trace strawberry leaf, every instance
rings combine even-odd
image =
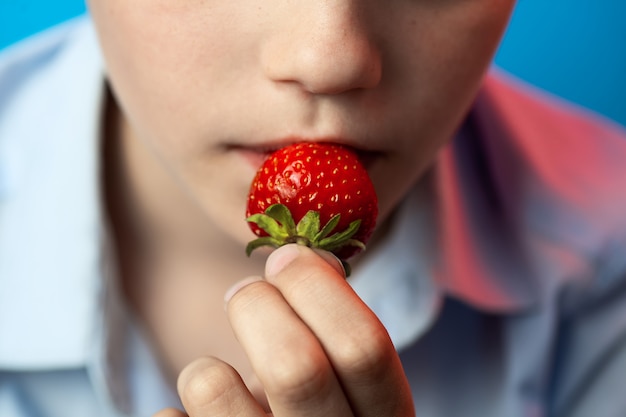
[[[255,223],[260,228],[266,232],[267,234],[276,239],[284,239],[289,236],[284,227],[274,219],[268,215],[262,213],[258,213],[250,216],[246,219],[249,222]]]
[[[363,249],[364,247],[363,243],[351,239],[358,230],[361,224],[361,220],[355,220],[349,224],[348,228],[341,232],[336,233],[324,239],[319,242],[319,247],[329,251],[332,251],[346,245],[349,241],[351,246],[358,246],[363,245]],[[359,242],[360,245],[353,243],[355,242]]]
[[[313,210],[309,210],[302,218],[298,223],[296,228],[296,232],[297,236],[304,237],[312,241],[315,236],[319,233],[320,223],[320,219],[319,212]]]
[[[296,226],[292,215],[289,209],[285,205],[281,204],[274,204],[265,209],[265,214],[269,216],[281,224],[287,236],[293,236],[296,232]]]
[[[314,237],[314,241],[318,242],[319,241],[327,237],[335,228],[339,222],[341,217],[339,213],[330,219],[318,234]]]
[[[333,252],[340,249],[348,246],[357,247],[365,251],[366,247],[361,241],[354,239],[349,239],[344,241],[341,240],[336,242],[327,243],[326,242],[324,246],[320,245],[321,248],[328,251]]]
[[[270,236],[265,236],[267,237],[262,237],[251,241],[247,244],[246,249],[246,255],[249,256],[256,249],[263,246],[270,246],[276,248],[280,247],[284,243]]]

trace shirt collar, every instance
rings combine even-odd
[[[430,181],[423,181],[417,186],[413,188],[395,213],[388,233],[383,241],[373,248],[366,258],[354,268],[353,275],[349,280],[352,286],[365,303],[375,312],[387,330],[396,348],[401,349],[425,332],[435,320],[441,303],[442,293],[438,283],[433,279],[435,270],[434,246],[431,238],[435,235],[432,187]]]
[[[496,170],[487,156],[483,140],[490,127],[477,125],[476,112],[481,110],[474,110],[452,143],[441,152],[434,170],[437,193],[437,234],[431,237],[433,243],[439,247],[436,273],[436,278],[447,294],[479,308],[496,313],[510,313],[529,308],[537,301],[539,289],[533,279],[532,261],[528,258],[525,231],[522,224],[522,218],[514,207],[509,207],[506,199],[513,194],[501,188],[515,188],[514,178],[508,177],[507,173]],[[500,137],[501,141],[506,142],[509,137]],[[496,153],[495,157],[506,158]]]
[[[4,178],[0,203],[0,367],[16,369],[80,366],[87,360],[96,312],[99,287],[100,252],[98,243],[101,230],[100,215],[98,140],[104,83],[102,65],[92,28],[85,19],[61,27],[48,34],[10,51],[0,64],[1,81],[0,94],[3,117],[0,121],[0,178]]]

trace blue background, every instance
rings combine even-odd
[[[626,0],[519,0],[517,8],[496,60],[496,64],[521,78],[558,95],[601,113],[626,126]],[[85,9],[83,0],[0,0],[0,49],[18,40],[61,21],[83,13]]]

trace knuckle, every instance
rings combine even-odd
[[[206,406],[216,403],[226,398],[229,394],[241,381],[239,376],[235,370],[229,365],[223,362],[209,358],[204,358],[195,362],[184,370],[179,379],[179,394],[184,405],[194,404],[194,408]]]
[[[335,362],[343,374],[348,375],[353,378],[378,378],[386,372],[396,353],[394,348],[386,332],[382,329],[372,329],[358,332],[358,337],[350,337],[337,344],[337,349],[334,355]]]
[[[228,312],[245,312],[249,311],[253,313],[257,311],[259,305],[266,303],[269,298],[271,288],[265,281],[256,281],[250,283],[236,292],[228,302]]]
[[[317,396],[321,393],[329,390],[334,374],[330,365],[325,357],[319,354],[304,354],[282,359],[279,364],[272,367],[267,374],[265,380],[265,385],[268,392],[274,397],[278,397],[284,403],[299,404],[305,402]]]

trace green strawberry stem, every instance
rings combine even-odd
[[[258,238],[248,243],[246,250],[248,257],[256,249],[263,246],[269,246],[275,248],[291,243],[295,243],[313,248],[321,249],[335,253],[342,248],[348,246],[355,246],[365,250],[365,246],[361,241],[351,238],[357,233],[362,220],[356,220],[350,223],[346,229],[332,234],[340,220],[340,215],[338,214],[331,218],[325,225],[321,226],[319,212],[312,210],[308,211],[296,225],[289,208],[282,204],[275,204],[268,207],[264,213],[254,214],[247,218],[248,222],[254,223],[269,235]],[[347,273],[349,273],[349,265],[342,260]]]

